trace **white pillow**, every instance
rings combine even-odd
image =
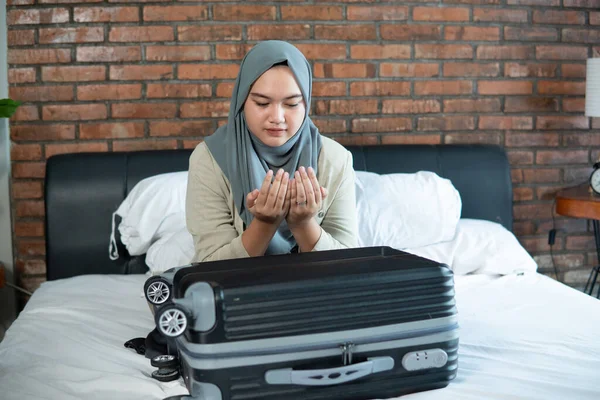
[[[359,230],[358,235],[359,247],[386,245],[398,249],[419,247],[450,240],[454,237],[457,224],[460,218],[462,205],[459,193],[448,179],[442,178],[433,172],[423,171],[412,174],[401,173],[381,175],[369,172],[356,171],[356,200]]]
[[[141,255],[146,253],[153,242],[166,233],[178,230],[181,225],[181,220],[185,226],[185,201],[187,189],[188,171],[161,174],[144,179],[137,183],[113,215],[113,227],[110,240],[109,253],[110,258],[114,260],[119,257],[115,237],[115,216],[119,215],[122,219],[118,227],[121,237],[121,241],[131,255]],[[165,219],[175,214],[170,221]]]
[[[405,252],[448,264],[456,275],[475,274],[506,275],[516,273],[528,273],[537,271],[537,263],[521,245],[514,234],[499,224],[491,221],[472,219],[461,219],[458,223],[455,237],[452,240],[418,248],[403,249]]]
[[[156,241],[149,247],[145,260],[152,275],[157,275],[171,268],[189,264],[194,255],[194,249],[193,238],[185,226],[176,231],[168,233]]]

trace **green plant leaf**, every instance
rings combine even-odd
[[[15,112],[16,110],[22,103],[11,99],[0,99],[0,118],[8,118],[12,116]]]

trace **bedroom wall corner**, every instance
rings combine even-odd
[[[0,262],[4,264],[8,281],[13,283],[14,269],[13,264],[11,210],[9,191],[10,169],[10,151],[9,128],[7,119],[0,119]],[[0,0],[0,98],[6,98],[8,94],[7,49],[6,0]],[[15,318],[16,308],[16,302],[14,291],[8,288],[0,289],[0,341],[2,341],[6,330]]]

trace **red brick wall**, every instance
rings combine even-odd
[[[56,153],[84,151],[120,151],[146,149],[191,148],[226,117],[231,89],[242,55],[256,41],[275,38],[293,41],[314,64],[315,85],[312,114],[321,131],[345,143],[383,144],[402,143],[495,143],[506,147],[513,167],[515,230],[525,247],[537,256],[542,271],[552,271],[547,236],[551,223],[552,195],[557,189],[585,181],[591,169],[590,165],[600,157],[600,121],[584,117],[585,59],[600,54],[600,0],[567,0],[321,1],[250,1],[239,3],[222,1],[102,0],[8,0],[10,96],[25,102],[11,122],[13,172],[12,189],[16,264],[26,287],[34,287],[44,278],[43,183],[45,159]],[[593,240],[585,220],[556,218],[559,231],[554,251],[561,279],[581,287],[595,258]]]

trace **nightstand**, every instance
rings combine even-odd
[[[594,193],[590,188],[588,183],[569,188],[559,191],[556,195],[556,212],[561,215],[570,217],[590,219],[593,224],[596,249],[598,260],[598,265],[592,268],[585,287],[584,292],[591,295],[592,293],[600,272],[600,195]],[[597,297],[600,298],[600,285],[599,285]]]

